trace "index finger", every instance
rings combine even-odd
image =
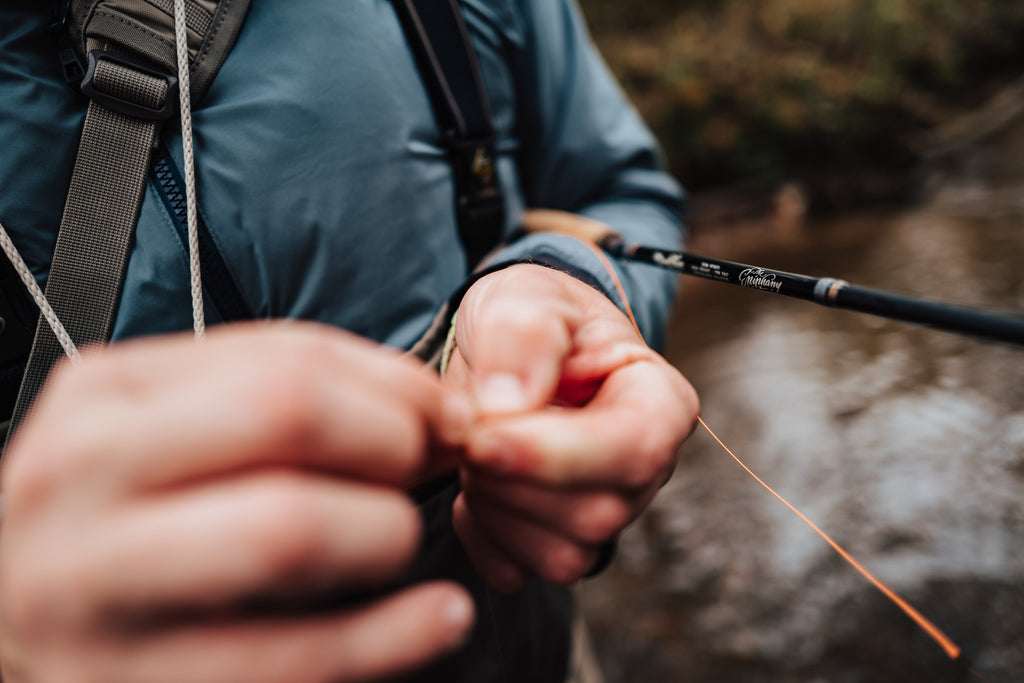
[[[467,456],[471,464],[500,475],[525,479],[554,486],[607,487],[638,490],[660,481],[671,471],[678,448],[694,429],[699,411],[699,401],[691,385],[666,363],[640,361],[617,369],[608,376],[592,401],[580,408],[551,407],[539,412],[488,421],[471,431],[467,447]]]
[[[127,344],[98,354],[63,372],[41,398],[40,404],[24,427],[19,443],[33,451],[31,458],[55,458],[64,466],[120,471],[116,480],[131,486],[161,486],[257,466],[279,465],[309,467],[374,481],[405,483],[421,465],[429,441],[446,433],[451,399],[438,380],[405,358],[323,325],[241,325],[214,333],[200,346],[182,337]]]

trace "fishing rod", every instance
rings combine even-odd
[[[549,210],[533,210],[523,213],[522,228],[525,233],[558,233],[571,235],[599,247],[612,255],[665,268],[680,273],[801,299],[836,308],[844,308],[1024,347],[1024,319],[1016,318],[858,287],[836,278],[816,278],[676,251],[627,244],[622,236],[603,223],[573,214]],[[698,422],[727,454],[747,473],[819,535],[837,553],[925,632],[966,675],[983,682],[988,680],[975,669],[963,650],[938,627],[861,563],[857,559],[754,472],[698,417]]]
[[[845,309],[930,327],[941,330],[1024,347],[1024,319],[940,302],[904,296],[853,285],[844,280],[828,277],[817,278],[678,251],[627,243],[621,235],[605,224],[578,215],[548,210],[531,210],[523,215],[523,229],[527,232],[557,232],[571,235],[592,242],[612,255],[713,281],[725,283],[813,302],[827,307]]]
[[[551,210],[529,210],[521,218],[523,232],[568,234],[599,247],[611,255],[661,267],[680,273],[814,302],[828,307],[848,309],[1024,347],[1024,319],[1003,316],[988,312],[902,296],[855,286],[835,278],[817,278],[670,250],[627,244],[622,236],[607,225],[582,216]],[[987,679],[975,669],[963,650],[939,628],[906,600],[894,591],[754,472],[698,416],[698,422],[728,455],[763,487],[810,527],[846,561],[925,632],[965,674],[983,682]]]

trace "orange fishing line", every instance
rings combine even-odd
[[[952,660],[961,660],[962,650],[936,626],[905,600],[868,570],[848,552],[802,513],[761,479],[735,455],[707,425],[699,416],[697,421],[725,451],[753,478],[808,525],[842,557],[906,614],[938,644]]]
[[[986,680],[970,667],[960,648],[942,631],[903,598],[878,578],[826,533],[766,483],[738,458],[708,426],[699,415],[697,421],[733,460],[754,479],[809,526],[823,539],[845,560],[909,617],[941,647],[948,657],[964,666],[969,673],[980,680]],[[624,303],[625,311],[637,333],[643,338],[638,326],[623,288],[616,272],[602,250],[589,240],[581,240],[586,245],[590,247],[610,275],[621,298]]]
[[[643,339],[643,335],[639,328],[623,286],[618,276],[616,271],[603,251],[596,245],[592,242],[587,240],[580,240],[583,244],[589,247],[600,261],[609,274],[624,305],[625,312],[638,335]]]

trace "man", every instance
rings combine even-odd
[[[562,681],[569,675],[570,584],[587,575],[617,533],[644,508],[671,472],[677,447],[693,428],[698,403],[690,385],[642,341],[659,344],[671,301],[672,276],[608,261],[591,246],[565,235],[529,235],[501,247],[460,303],[447,375],[441,381],[398,354],[424,332],[438,306],[468,277],[455,223],[450,172],[424,90],[390,3],[379,0],[254,2],[238,41],[195,115],[199,194],[204,220],[252,317],[313,322],[226,324],[201,344],[171,332],[190,328],[187,262],[158,182],[148,185],[109,350],[88,352],[79,365],[59,367],[4,456],[4,522],[0,536],[0,663],[5,681],[355,681],[408,673],[417,681]],[[575,8],[566,0],[466,0],[462,4],[482,70],[498,136],[498,173],[507,201],[506,237],[513,235],[525,206],[571,211],[609,224],[632,240],[673,247],[679,240],[680,189],[658,169],[653,143],[592,49]],[[58,78],[43,8],[24,0],[0,9],[0,189],[0,218],[40,279],[47,271],[85,105]],[[174,158],[181,138],[167,129],[160,147]]]

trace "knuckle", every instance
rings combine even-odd
[[[386,526],[391,536],[392,544],[398,556],[403,557],[411,556],[417,548],[421,540],[422,531],[420,514],[414,506],[410,504],[407,498],[399,494],[395,494],[393,498],[387,502],[387,522]]]
[[[645,443],[636,449],[627,464],[624,471],[623,482],[624,487],[629,490],[640,490],[650,486],[664,469],[667,461],[663,447]]]
[[[426,425],[410,410],[397,410],[393,413],[394,423],[391,427],[393,443],[390,451],[390,456],[398,465],[402,471],[411,471],[420,465],[426,456],[429,439]]]
[[[414,558],[422,540],[422,529],[419,514],[414,507],[403,501],[397,500],[390,506],[386,515],[380,517],[386,518],[387,540],[387,548],[379,564],[378,572],[383,576],[391,578],[405,570]]]
[[[406,495],[397,491],[380,489],[374,491],[372,507],[363,507],[364,513],[374,520],[374,528],[382,531],[386,536],[386,542],[378,550],[385,559],[385,565],[392,566],[401,565],[413,557],[422,539],[422,527],[420,513]],[[378,541],[385,537],[378,536]]]
[[[558,319],[550,315],[542,308],[538,306],[518,305],[514,306],[495,306],[487,309],[483,313],[483,323],[490,326],[494,329],[499,329],[516,334],[516,338],[526,342],[534,341],[541,342],[558,336],[561,331],[561,324]]]
[[[567,542],[557,544],[546,553],[537,572],[544,580],[557,585],[567,585],[573,583],[585,574],[590,566],[590,553],[580,546]]]
[[[66,410],[64,404],[68,398],[82,398],[83,391],[99,385],[103,375],[95,374],[91,364],[86,364],[72,372],[65,363],[54,371],[22,426],[13,438],[4,459],[4,472],[7,513],[25,503],[38,503],[49,499],[74,468],[74,462],[82,457],[87,442],[81,438],[83,423],[80,410]],[[59,429],[52,428],[54,424],[62,425]]]
[[[584,504],[580,506],[574,511],[571,522],[573,531],[576,536],[587,543],[598,544],[607,540],[619,532],[628,524],[631,514],[629,507],[624,500],[616,496],[606,495]]]
[[[38,572],[21,570],[10,562],[5,562],[3,577],[0,581],[0,610],[5,624],[27,634],[34,634],[40,631],[40,617],[48,612],[48,606],[43,598],[51,592]]]
[[[321,368],[336,364],[339,356],[338,340],[335,338],[335,334],[342,334],[337,329],[319,328],[306,330],[304,334],[294,343],[288,343],[281,352],[289,363],[305,367]],[[324,334],[327,330],[332,334]]]
[[[51,637],[54,625],[62,623],[68,626],[85,618],[92,597],[66,588],[80,585],[84,568],[83,563],[67,557],[61,559],[72,561],[53,562],[53,552],[47,553],[38,548],[39,543],[20,544],[18,557],[13,558],[6,552],[3,561],[3,570],[0,574],[0,613],[3,623],[28,639],[36,640]]]
[[[241,400],[248,404],[259,419],[255,423],[262,426],[265,436],[285,443],[300,445],[308,442],[314,438],[318,424],[317,415],[322,408],[319,399],[319,380],[312,364],[302,361],[292,353],[285,358],[262,370],[254,380],[255,386],[249,383],[242,383],[237,388]]]
[[[89,425],[75,424],[81,420],[72,416],[62,422],[62,429],[53,429],[39,419],[27,422],[14,440],[4,462],[5,517],[10,518],[60,499],[64,490],[82,480],[81,477],[95,478],[93,461],[103,453],[90,446],[91,441],[87,436],[90,432]]]
[[[117,347],[91,347],[83,350],[81,361],[73,365],[63,359],[51,374],[40,394],[40,403],[50,403],[65,412],[73,408],[81,408],[83,396],[119,399],[131,397],[147,392],[149,388],[130,364],[124,362],[126,356],[130,357],[131,351]]]
[[[52,371],[40,396],[45,396],[50,393],[59,394],[76,393],[79,388],[87,388],[94,391],[119,382],[124,372],[120,362],[120,354],[115,350],[104,350],[94,348],[83,351],[82,361],[74,365],[62,359]]]
[[[483,564],[474,557],[474,562],[476,562],[479,570],[489,584],[500,593],[509,594],[517,593],[525,587],[528,581],[528,575],[520,568],[505,560]]]
[[[9,519],[19,515],[25,510],[33,509],[57,496],[65,475],[64,468],[60,467],[53,457],[47,455],[55,451],[40,444],[19,442],[18,447],[13,449],[7,456],[4,471],[5,487],[4,514]]]
[[[318,556],[324,544],[323,522],[314,506],[297,483],[282,483],[265,493],[257,510],[249,519],[250,546],[259,551],[258,572],[263,580],[276,584],[282,584],[301,576]]]
[[[649,428],[635,440],[633,449],[624,467],[623,486],[628,490],[642,490],[654,485],[662,485],[667,476],[674,468],[677,452],[689,432],[673,422],[655,420],[648,423]]]

